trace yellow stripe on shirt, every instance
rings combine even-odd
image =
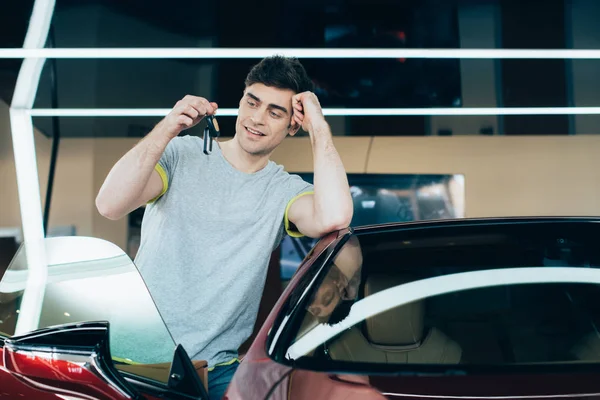
[[[158,196],[157,196],[148,202],[152,203],[159,199],[167,190],[169,185],[168,180],[167,174],[163,168],[160,164],[155,165],[155,169],[158,173],[161,178],[163,185],[163,186],[162,190]]]
[[[291,206],[296,200],[303,196],[307,195],[314,194],[314,191],[308,191],[310,192],[305,192],[298,195],[291,199],[288,203],[285,210],[284,219],[284,223],[285,229],[288,235],[297,238],[305,236],[300,232],[291,230],[290,226],[290,222],[288,218],[288,213]]]

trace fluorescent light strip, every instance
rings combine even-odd
[[[24,59],[20,69],[9,110],[18,190],[23,232],[23,237],[28,265],[28,277],[15,329],[16,335],[38,329],[47,278],[47,271],[42,212],[32,118],[27,112],[33,105],[45,59],[36,57]],[[55,5],[55,0],[35,0],[23,47],[23,51],[34,53],[45,45]]]
[[[600,114],[600,107],[530,107],[516,108],[510,107],[506,108],[352,108],[348,109],[340,108],[323,108],[324,115],[329,116],[431,116],[437,115],[454,116],[499,115],[572,115],[579,114],[596,115]],[[62,108],[58,109],[33,109],[28,111],[32,117],[49,117],[53,116],[64,117],[163,117],[172,110],[165,108],[147,109],[137,108],[127,109],[77,108],[73,109]],[[237,116],[238,109],[233,108],[223,108],[218,110],[217,116]]]
[[[28,269],[28,277],[15,330],[16,335],[32,331],[38,328],[47,277],[47,269],[39,185],[32,119],[24,110],[9,109],[10,118],[20,206],[23,231],[23,239],[26,253]]]
[[[26,59],[24,59],[19,72],[11,105],[12,108],[32,108],[35,98],[39,82],[45,59],[35,55],[35,57],[21,57]],[[35,54],[45,46],[54,9],[55,0],[36,0],[32,9],[32,13],[22,49],[14,49],[14,50]]]
[[[162,58],[177,59],[200,58],[222,59],[231,58],[261,58],[276,54],[301,58],[318,58],[322,59],[341,58],[356,59],[377,58],[382,59],[413,58],[490,59],[600,59],[600,50],[592,49],[466,49],[462,48],[454,49],[384,49],[362,48],[347,49],[333,48],[182,48],[58,48],[30,49],[4,48],[0,51],[0,58],[62,58],[79,59],[83,58],[94,59],[134,59],[139,58],[143,59]]]

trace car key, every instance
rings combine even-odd
[[[203,152],[208,155],[212,152],[212,148],[213,138],[216,138],[220,136],[219,126],[217,121],[214,116],[207,116],[206,119],[207,125],[204,129],[203,136],[203,141],[204,145],[203,148]]]

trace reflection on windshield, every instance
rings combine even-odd
[[[600,251],[595,244],[561,235],[559,239],[517,231],[516,238],[509,235],[431,236],[421,240],[370,235],[358,235],[349,239],[311,290],[312,294],[295,324],[298,328],[286,352],[287,360],[302,360],[305,367],[326,365],[332,361],[396,365],[501,365],[600,362]]]
[[[48,280],[41,313],[39,327],[43,328],[62,324],[86,321],[108,321],[110,325],[110,349],[114,360],[129,364],[148,364],[171,363],[175,345],[154,304],[150,295],[137,269],[128,256],[117,247],[103,240],[78,237],[46,238],[46,245],[49,262],[48,271]],[[28,273],[24,246],[22,245],[0,283],[0,309],[8,312],[0,322],[0,330],[9,336],[14,334],[15,324]]]
[[[314,295],[306,310],[320,322],[326,322],[330,324],[334,324],[346,317],[352,304],[356,300],[360,284],[362,263],[362,254],[359,241],[356,236],[352,236],[344,245],[338,253],[333,261],[328,273]]]

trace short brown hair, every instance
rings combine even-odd
[[[289,89],[297,93],[301,93],[307,91],[313,91],[314,86],[305,69],[296,57],[287,57],[276,55],[265,58],[252,67],[246,78],[245,83],[246,87],[256,83],[260,83],[266,86],[282,89]]]

